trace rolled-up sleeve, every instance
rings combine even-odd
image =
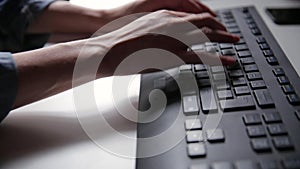
[[[49,37],[49,34],[37,34],[31,35],[25,34],[28,27],[29,23],[39,16],[51,3],[56,0],[0,0],[0,51],[20,52],[21,51],[29,50],[41,47],[46,43]]]
[[[18,84],[16,66],[13,58],[11,54],[11,53],[4,52],[0,52],[0,122],[6,117],[8,113],[11,109],[14,103],[17,93],[17,88]]]

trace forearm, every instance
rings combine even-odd
[[[45,98],[63,91],[72,88],[73,84],[79,85],[96,78],[84,71],[73,80],[73,73],[76,62],[79,56],[82,56],[81,61],[88,62],[93,59],[92,57],[97,57],[101,58],[106,52],[108,48],[102,44],[101,40],[96,46],[92,43],[85,46],[84,53],[80,53],[82,48],[86,44],[87,40],[81,40],[67,43],[63,43],[40,49],[27,52],[19,53],[13,55],[17,66],[18,78],[18,92],[14,107],[15,108]],[[97,74],[97,77],[102,77],[107,76],[104,74]]]

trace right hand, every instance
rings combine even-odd
[[[104,58],[102,66],[112,74],[116,67],[127,57],[131,54],[142,49],[157,48],[169,51],[175,54],[186,63],[203,63],[212,65],[221,64],[227,65],[235,63],[235,59],[229,56],[219,56],[207,53],[202,53],[188,52],[187,47],[192,44],[206,42],[208,41],[233,43],[238,41],[240,38],[227,32],[225,27],[210,14],[209,13],[193,14],[188,13],[164,10],[161,10],[144,16],[121,28],[116,31],[110,33],[99,37],[101,39],[109,40],[108,44],[112,44],[113,46]],[[156,58],[155,62],[153,61],[154,57],[151,52],[147,55],[141,55],[138,62],[132,64],[135,65],[139,64],[144,61],[152,61],[154,65],[156,63],[164,63],[164,69],[166,69],[181,65],[183,62],[171,61],[168,58],[161,55],[159,59]],[[121,75],[135,73],[139,72],[133,68],[129,71],[120,72],[116,75]],[[189,23],[196,25],[192,28]],[[178,40],[167,36],[177,37]],[[208,38],[203,37],[203,32],[207,37]],[[185,44],[181,42],[179,42],[184,40]],[[159,35],[160,32],[164,35]]]

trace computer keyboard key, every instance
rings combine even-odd
[[[277,77],[277,79],[280,85],[285,85],[290,83],[288,78],[285,76],[281,76]]]
[[[189,169],[211,169],[209,165],[207,164],[194,164],[190,166]]]
[[[199,72],[196,72],[195,75],[197,79],[208,79],[209,77],[209,75],[207,71],[203,71]]]
[[[186,139],[188,143],[197,142],[202,142],[204,140],[203,136],[203,132],[200,130],[190,130],[192,131],[188,131],[186,137]]]
[[[217,106],[216,100],[214,96],[214,92],[212,88],[210,87],[204,87],[206,88],[202,88],[198,89],[200,90],[200,98],[202,111],[205,113],[209,112],[213,112],[217,111],[218,107]]]
[[[277,68],[273,69],[273,71],[274,75],[278,77],[279,76],[284,76],[285,74],[284,70],[281,68]]]
[[[198,79],[197,81],[198,85],[200,88],[207,87],[211,86],[211,82],[210,79]]]
[[[189,119],[185,120],[185,129],[188,130],[198,130],[202,129],[202,124],[200,120],[201,119],[196,119],[196,118],[194,119]]]
[[[299,105],[300,103],[300,99],[298,95],[296,94],[291,94],[287,95],[288,100],[290,104],[295,105]]]
[[[217,73],[224,72],[225,71],[223,66],[212,66],[211,69],[212,74],[213,73]]]
[[[206,148],[204,144],[200,142],[198,143],[191,143],[187,145],[188,156],[189,155],[191,157],[202,157],[206,156]]]
[[[259,45],[259,46],[261,50],[265,50],[270,49],[269,45],[267,43],[263,43]]]
[[[261,35],[261,33],[259,29],[257,28],[253,28],[252,30],[251,28],[251,32],[255,35]]]
[[[205,51],[205,45],[203,44],[195,44],[197,45],[193,45],[189,48],[193,51]]]
[[[286,95],[287,94],[295,93],[295,91],[292,85],[284,85],[283,84],[282,89]]]
[[[228,66],[227,65],[227,70],[240,70],[241,69],[241,65],[237,62],[235,64]]]
[[[250,161],[243,160],[245,161],[237,161],[235,164],[236,169],[258,169],[259,165],[258,167],[258,163],[254,162],[249,160]]]
[[[260,36],[261,37],[257,37],[256,41],[258,42],[256,43],[262,44],[260,43],[265,43],[266,41],[264,37]]]
[[[236,52],[237,51],[239,51],[248,50],[248,46],[244,44],[240,45],[235,45]]]
[[[271,124],[267,126],[268,132],[269,130],[270,135],[282,135],[287,134],[287,131],[285,127],[282,123],[278,124]]]
[[[261,161],[260,164],[260,168],[263,169],[281,169],[280,164],[278,161],[272,160],[263,160],[265,161]]]
[[[255,72],[251,73],[247,73],[247,78],[249,81],[258,80],[262,79],[262,76],[260,72]]]
[[[240,33],[240,29],[237,27],[233,28],[229,28],[226,30],[230,33]]]
[[[288,136],[277,136],[272,138],[273,142],[273,143],[276,149],[280,150],[284,150],[293,149],[294,145],[293,147],[293,144]]]
[[[193,96],[183,96],[182,100],[183,104],[183,110],[184,114],[189,115],[194,115],[199,113],[199,109],[198,102],[197,98],[199,98],[195,95],[191,95]]]
[[[248,125],[261,124],[262,122],[260,114],[256,113],[252,113],[254,114],[246,114],[243,116],[243,120],[246,125]]]
[[[221,91],[217,91],[218,98],[221,99],[232,99],[233,98],[233,94],[232,94],[231,90],[219,90]]]
[[[268,57],[266,58],[267,62],[271,65],[278,65],[279,64],[277,58],[273,56]]]
[[[216,89],[219,90],[225,90],[230,89],[231,86],[230,85],[228,82],[223,82],[225,83],[219,82],[221,83],[216,83]]]
[[[233,47],[231,43],[220,43],[220,46],[219,44],[220,49],[231,49]]]
[[[221,109],[225,112],[240,110],[255,109],[255,105],[253,101],[252,96],[239,96],[234,99],[226,100],[221,100],[220,103]]]
[[[253,72],[258,71],[258,68],[256,64],[253,64],[249,65],[245,65],[244,68],[245,72]]]
[[[273,50],[268,49],[270,50],[263,50],[263,53],[265,57],[272,56],[274,55],[272,51]]]
[[[256,100],[259,106],[262,108],[274,107],[275,105],[271,96],[268,90],[266,89],[261,89],[259,90],[255,90],[254,93]]]
[[[237,56],[241,58],[250,57],[251,56],[251,52],[249,51],[241,51],[237,53],[239,55]]]
[[[256,139],[251,139],[251,145],[254,151],[259,152],[271,151],[271,146],[269,140],[266,138],[254,138]]]
[[[250,95],[250,91],[248,87],[249,86],[238,86],[240,87],[235,87],[234,89],[235,93],[237,96],[244,95]]]
[[[249,126],[246,128],[248,136],[251,137],[259,137],[266,136],[266,131],[263,125],[256,125],[254,126]]]
[[[238,69],[239,70],[232,70],[228,71],[229,77],[234,78],[243,77],[244,75],[243,76],[243,71]]]
[[[244,39],[240,37],[240,40],[237,42],[233,44],[238,44],[236,45],[241,44],[245,44],[246,43]]]
[[[226,75],[223,73],[219,73],[217,74],[213,74],[213,80],[216,81],[225,81],[226,79]]]
[[[261,89],[266,88],[265,82],[263,80],[260,80],[256,81],[251,81],[250,84],[251,88],[255,90],[256,89]]]
[[[257,27],[257,25],[253,23],[248,25],[250,29],[258,28]]]
[[[221,50],[222,55],[235,55],[235,51],[232,49],[225,49]]]
[[[218,129],[218,128],[216,129],[212,129],[206,130],[206,137],[209,142],[224,142],[225,140],[225,135],[223,130],[222,129]]]
[[[233,165],[232,164],[232,163],[223,161],[221,162],[216,162],[212,164],[212,169],[234,169]]]
[[[207,70],[207,66],[202,64],[197,64],[193,66],[195,67],[194,68],[195,72],[202,71],[206,71]]]
[[[246,82],[245,78],[241,77],[242,78],[236,78],[232,80],[232,85],[235,86],[242,86],[247,85],[247,80]]]
[[[187,64],[185,65],[181,65],[179,68],[180,72],[187,71],[192,71],[192,65],[191,64]]]
[[[280,114],[277,112],[267,112],[263,114],[264,121],[267,123],[274,123],[281,122],[282,120]]]
[[[300,161],[299,156],[298,158],[288,159],[284,159],[282,162],[285,169],[299,169],[300,167]]]
[[[253,58],[252,57],[248,57],[246,58],[241,58],[241,60],[240,58],[241,64],[245,65],[250,64],[254,64],[255,63]]]

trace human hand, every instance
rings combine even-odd
[[[197,53],[186,49],[191,45],[197,43],[203,43],[208,41],[233,43],[238,41],[240,38],[227,32],[223,24],[218,21],[209,13],[193,14],[182,12],[163,10],[161,10],[142,17],[116,31],[110,33],[99,37],[103,41],[109,39],[108,44],[112,44],[113,46],[104,58],[101,66],[108,74],[112,75],[113,71],[130,55],[138,51],[145,49],[162,49],[170,52],[176,55],[181,61],[175,59],[170,61],[170,55],[164,52],[159,53],[151,51],[142,53],[135,61],[134,65],[142,64],[146,62],[160,65],[164,70],[173,67],[178,66],[184,63],[201,63],[213,65],[217,65],[222,64],[227,65],[235,63],[235,59],[229,56],[216,56],[218,55],[203,52]],[[118,75],[138,73],[138,66],[129,66],[130,70],[122,71],[116,74]]]

